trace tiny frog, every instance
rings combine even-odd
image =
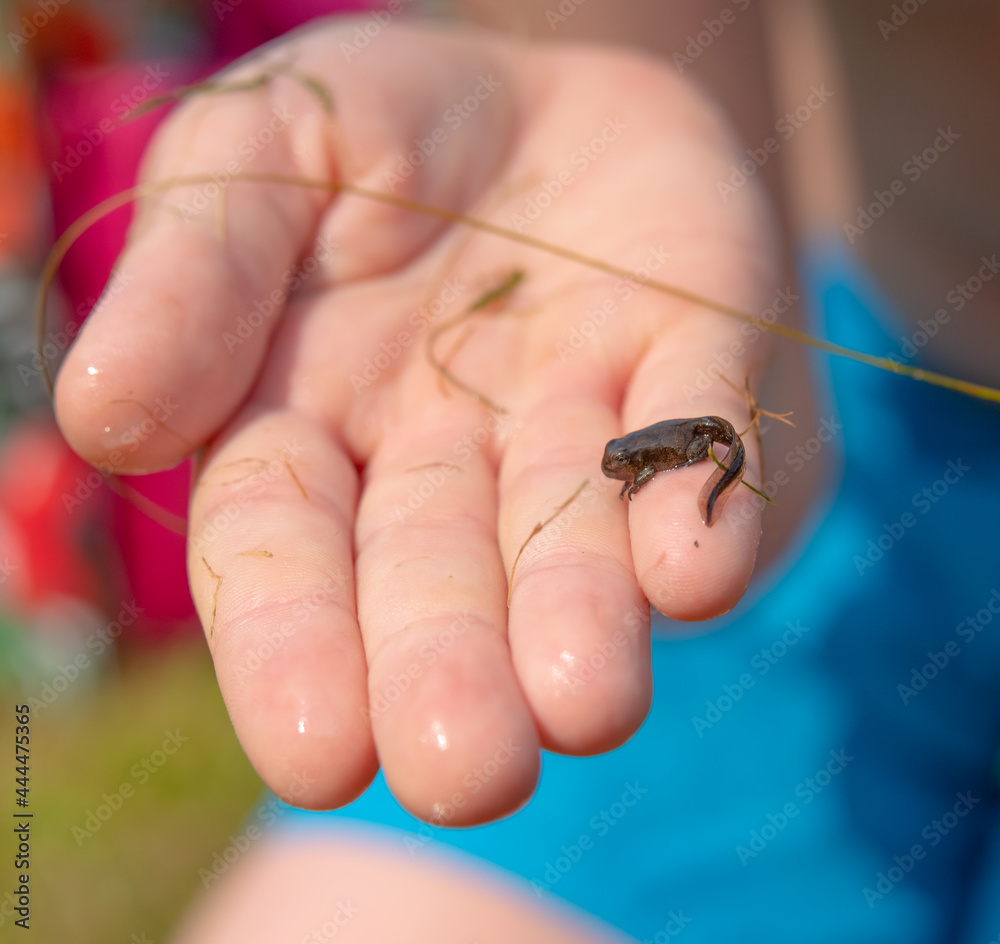
[[[625,480],[620,498],[628,491],[629,499],[653,478],[656,473],[689,465],[708,458],[711,442],[717,442],[730,446],[730,453],[722,467],[717,466],[703,488],[699,497],[699,507],[706,526],[711,526],[714,509],[742,479],[745,466],[745,450],[742,442],[731,423],[718,416],[705,416],[700,418],[666,420],[611,441],[607,444],[602,462],[602,472],[611,479]]]

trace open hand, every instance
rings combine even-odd
[[[362,50],[352,45],[359,21],[337,20],[298,32],[225,76],[230,84],[272,68],[276,77],[253,88],[192,96],[163,125],[143,168],[147,181],[214,170],[219,184],[179,187],[143,201],[120,265],[131,281],[93,314],[62,367],[56,392],[58,418],[71,444],[92,463],[106,462],[139,425],[155,416],[157,429],[115,464],[122,473],[161,470],[207,442],[190,510],[189,576],[234,727],[256,769],[275,792],[302,807],[325,808],[347,803],[366,787],[380,763],[396,797],[417,816],[453,825],[483,821],[516,809],[535,787],[541,746],[575,755],[605,751],[625,741],[643,721],[651,694],[648,600],[666,615],[696,621],[732,608],[750,579],[759,535],[759,498],[738,488],[711,530],[701,522],[696,497],[712,469],[705,463],[659,475],[629,504],[599,470],[606,441],[659,420],[715,414],[742,428],[749,422],[742,395],[704,372],[722,360],[738,386],[764,354],[735,321],[641,285],[648,274],[747,310],[760,312],[775,288],[771,223],[753,183],[724,201],[716,182],[728,178],[734,147],[719,117],[675,72],[636,55],[582,47],[511,44],[471,30],[423,30],[392,22]],[[633,283],[453,223],[346,194],[238,179],[248,171],[342,180],[477,216],[636,271]],[[427,336],[472,307],[517,270],[525,277],[502,297],[437,338],[436,354],[479,398],[443,380],[426,357]],[[589,478],[577,500],[524,548],[507,608],[507,576],[525,538]],[[756,481],[758,443],[747,435],[749,480]],[[331,114],[314,82],[330,90]]]

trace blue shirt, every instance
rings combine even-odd
[[[652,653],[656,691],[649,717],[635,737],[617,751],[588,759],[545,754],[539,789],[524,809],[499,823],[458,830],[424,825],[399,808],[380,775],[361,799],[333,814],[290,813],[283,822],[312,830],[376,823],[393,829],[387,840],[415,858],[447,845],[511,872],[529,894],[566,899],[642,940],[757,944],[787,942],[969,942],[1000,941],[1000,829],[997,817],[998,749],[1000,742],[1000,408],[839,358],[816,355],[816,372],[826,390],[822,425],[803,442],[805,451],[840,475],[779,566],[757,583],[739,607],[697,638],[670,639],[654,621]],[[925,342],[895,326],[889,303],[843,252],[825,247],[802,265],[815,329],[841,344],[876,354],[910,352]],[[791,478],[807,459],[789,453],[783,467]]]

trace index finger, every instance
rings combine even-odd
[[[185,106],[163,128],[144,171],[147,181],[212,172],[206,183],[168,190],[141,201],[128,245],[116,263],[116,291],[108,293],[85,323],[60,372],[55,391],[56,412],[66,437],[79,453],[93,463],[108,462],[118,472],[143,472],[173,465],[215,431],[246,396],[281,309],[283,280],[313,232],[326,195],[297,188],[262,185],[230,187],[242,167],[239,149],[252,156],[254,170],[296,173],[292,129],[305,115],[290,89],[287,95],[273,90],[202,98]],[[156,427],[139,438],[133,432],[154,417]]]

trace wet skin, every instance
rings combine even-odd
[[[745,466],[745,449],[739,436],[728,420],[715,416],[706,416],[698,418],[666,420],[610,441],[606,446],[601,471],[611,479],[625,480],[620,497],[628,490],[629,500],[660,471],[667,471],[708,459],[711,442],[718,442],[731,447],[728,462],[716,467],[699,496],[699,506],[706,526],[711,526],[714,509],[742,479]]]
[[[604,331],[565,362],[553,341],[580,325],[580,312],[606,302],[606,283],[547,255],[412,210],[285,184],[258,183],[226,189],[223,215],[208,208],[191,219],[183,188],[143,202],[120,266],[133,280],[99,306],[67,355],[55,392],[60,422],[81,454],[127,473],[175,466],[193,446],[208,446],[190,503],[188,570],[228,710],[248,757],[274,792],[312,810],[342,806],[365,790],[379,767],[400,804],[424,820],[454,827],[492,820],[522,807],[536,786],[542,747],[579,756],[612,750],[637,731],[653,693],[647,604],[678,620],[704,620],[729,610],[746,590],[759,538],[760,509],[747,499],[747,525],[692,535],[704,472],[677,473],[697,480],[678,514],[623,516],[613,503],[594,502],[556,542],[536,541],[521,562],[509,609],[507,569],[532,527],[594,470],[597,446],[622,430],[616,405],[635,430],[632,402],[663,419],[685,413],[683,387],[715,353],[747,339],[736,319],[702,317],[687,300],[637,291],[626,331]],[[350,62],[337,53],[356,25],[326,20],[290,38],[288,51],[250,60],[225,81],[250,81],[294,55],[295,71],[251,91],[187,97],[162,125],[142,172],[149,182],[224,168],[238,142],[253,139],[285,106],[296,120],[254,159],[253,173],[351,180],[387,191],[385,175],[456,99],[491,71],[503,84],[404,185],[434,206],[479,212],[505,226],[538,168],[562,167],[566,156],[595,133],[594,115],[620,115],[628,131],[546,213],[544,235],[573,250],[637,264],[662,239],[685,289],[762,310],[773,295],[778,263],[767,208],[756,178],[723,204],[714,184],[732,165],[734,135],[676,69],[619,51],[507,43],[477,32],[397,25]],[[508,410],[513,423],[483,417],[485,406],[467,395],[444,396],[421,342],[405,346],[369,387],[350,379],[402,332],[430,336],[409,317],[428,303],[428,287],[455,277],[469,292],[448,302],[448,315],[497,296],[474,294],[529,266],[518,310],[545,301],[545,317],[484,317],[449,367]],[[410,514],[408,496],[429,466],[454,457],[473,441],[461,470]],[[579,688],[575,672],[620,630],[627,641],[599,675]],[[287,301],[235,347],[229,340],[258,301],[272,294]],[[476,793],[465,778],[509,741],[521,749]],[[744,394],[717,383],[700,411],[743,416]],[[127,450],[154,403],[172,406],[167,425]],[[287,275],[337,246],[301,290],[289,294]],[[734,375],[750,373],[764,349],[747,350],[730,367]],[[337,119],[307,84],[314,77],[329,89]],[[235,504],[240,514],[223,530],[212,523]],[[277,631],[281,650],[252,665]],[[280,474],[245,477],[263,461]]]

